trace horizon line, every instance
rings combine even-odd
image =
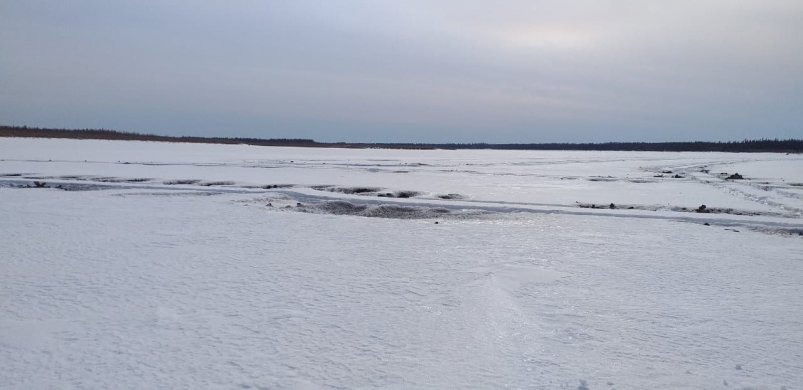
[[[477,141],[455,142],[387,141],[368,142],[364,141],[318,141],[312,138],[271,137],[269,138],[242,136],[209,136],[187,135],[167,135],[137,131],[102,128],[63,128],[0,124],[0,137],[10,137],[5,134],[9,131],[40,131],[58,133],[83,132],[87,133],[92,132],[134,136],[135,137],[162,138],[162,140],[151,139],[154,141],[170,142],[172,140],[179,142],[204,143],[198,141],[230,140],[253,141],[262,141],[266,142],[277,141],[282,142],[291,141],[316,144],[321,146],[330,145],[410,145],[433,146],[437,145],[448,146],[477,145],[500,146],[527,146],[550,145],[598,145],[621,144],[655,145],[668,144],[729,144],[751,142],[803,142],[803,138],[745,138],[738,140],[728,140],[706,141],[696,140],[674,141],[630,141],[570,142],[499,142]],[[44,138],[33,135],[19,135],[19,137]],[[105,139],[88,137],[87,139]],[[59,138],[71,138],[69,137],[55,137]]]

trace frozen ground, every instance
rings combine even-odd
[[[98,141],[0,139],[0,388],[531,388],[542,389],[722,388],[795,389],[803,386],[803,156],[777,154],[338,150]],[[738,171],[744,180],[725,179]]]

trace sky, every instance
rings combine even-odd
[[[171,135],[279,138],[311,138],[321,141],[385,142],[564,142],[734,140],[749,138],[803,138],[803,0],[567,0],[559,1],[403,0],[178,1],[174,0],[0,0],[0,124],[68,128],[103,128]]]

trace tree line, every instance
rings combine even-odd
[[[247,138],[209,137],[185,136],[167,136],[120,131],[105,129],[59,129],[22,126],[0,126],[0,137],[22,137],[45,138],[89,139],[112,140],[124,140],[192,143],[227,144],[242,144],[276,146],[308,146],[317,143],[310,139],[291,139],[287,138],[271,139]]]
[[[621,151],[684,151],[707,152],[768,152],[803,153],[803,139],[763,139],[717,142],[615,142],[595,143],[506,143],[502,144],[488,143],[375,143],[317,142],[311,139],[279,138],[208,137],[186,136],[167,136],[101,129],[59,129],[22,126],[0,126],[0,137],[21,137],[120,140],[220,144],[242,144],[262,146],[329,147],[354,148],[423,149],[446,149],[450,150],[467,149],[530,150]]]

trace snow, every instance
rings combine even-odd
[[[800,156],[775,154],[348,150],[7,138],[0,143],[0,253],[0,387],[16,389],[49,388],[585,388],[596,389],[657,388],[798,388],[803,381],[803,248],[801,213]],[[378,193],[350,194],[313,188],[323,186],[380,188]],[[397,210],[383,214],[347,212],[332,214],[332,204],[349,204],[348,210]],[[408,190],[421,192],[413,198],[384,198],[379,193]],[[701,205],[729,210],[711,214],[680,210]],[[719,172],[740,172],[746,181],[723,180]],[[179,179],[200,180],[194,184],[164,184]],[[667,169],[682,178],[654,177]],[[583,202],[597,203],[602,209],[578,207]],[[462,199],[440,199],[442,194],[460,194]],[[610,202],[635,208],[607,208]],[[262,189],[276,183],[294,187]]]

